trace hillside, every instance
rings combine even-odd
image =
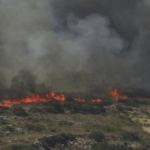
[[[58,150],[62,149],[67,150],[102,150],[106,149],[111,150],[133,150],[131,149],[140,150],[144,150],[149,147],[150,135],[150,107],[149,103],[145,101],[131,100],[119,100],[116,104],[111,100],[106,100],[105,103],[85,103],[77,102],[69,100],[64,102],[55,101],[51,101],[46,103],[32,104],[22,104],[8,108],[0,107],[0,149],[5,150]]]

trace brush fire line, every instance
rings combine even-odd
[[[25,98],[11,99],[6,99],[2,100],[1,104],[0,102],[0,107],[9,107],[13,105],[16,105],[24,103],[26,104],[35,103],[43,103],[48,102],[52,100],[60,101],[64,102],[66,99],[65,95],[63,94],[57,94],[53,91],[49,93],[44,97],[40,96],[40,94],[33,94],[33,95],[29,97],[30,96],[23,97]],[[125,99],[123,100],[130,99],[125,95],[120,95],[117,89],[116,89],[109,91],[108,94],[112,99]],[[93,103],[102,103],[102,99],[98,98],[94,99],[91,99],[90,102]],[[86,101],[85,99],[81,98],[72,98],[75,100],[73,101],[85,103]]]
[[[64,102],[66,99],[65,95],[61,94],[56,94],[55,92],[52,92],[48,93],[45,97],[45,98],[41,96],[38,94],[34,94],[30,97],[28,96],[24,98],[12,99],[6,99],[2,100],[1,104],[0,102],[0,107],[9,107],[13,105],[18,105],[23,103],[27,104],[34,103],[43,103],[48,102],[52,100],[60,101]],[[86,102],[86,100],[82,98],[74,98],[73,97],[74,101],[79,102]],[[103,101],[99,98],[95,99],[92,99],[91,102],[94,103],[100,103]]]

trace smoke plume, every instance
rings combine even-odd
[[[131,88],[135,88],[145,90],[149,90],[150,86],[149,68],[150,60],[150,29],[149,25],[150,19],[150,0],[95,0],[12,0],[1,0],[0,3],[0,94],[3,95],[4,91],[10,91],[12,97],[19,96],[34,92],[42,87],[47,90],[84,92],[87,91],[93,92],[97,89],[106,88],[112,88],[117,87],[126,89]]]

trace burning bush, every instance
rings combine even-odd
[[[19,116],[28,116],[27,112],[20,106],[15,106],[11,108],[11,111],[14,115]]]

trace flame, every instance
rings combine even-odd
[[[81,102],[85,102],[85,99],[81,98],[74,98],[73,97],[74,101]]]
[[[51,92],[45,96],[47,97],[47,98],[51,100],[52,99],[59,101],[65,101],[66,100],[65,95],[61,94],[60,95],[56,95],[56,93],[55,92]]]
[[[95,99],[92,99],[91,102],[94,103],[101,103],[103,101],[99,98]]]
[[[110,90],[109,94],[112,98],[119,99],[127,99],[129,98],[125,95],[120,95],[117,89],[115,89],[111,91]]]
[[[59,101],[65,101],[66,97],[65,99],[65,95],[61,94],[60,95],[56,95],[56,94],[55,92],[51,92],[45,96],[47,97],[45,98],[41,97],[39,94],[34,94],[30,97],[27,96],[27,97],[19,99],[12,99],[14,100],[8,99],[4,99],[0,105],[2,107],[8,107],[12,105],[17,105],[23,103],[29,104],[30,103],[46,102],[51,101],[53,99]]]

